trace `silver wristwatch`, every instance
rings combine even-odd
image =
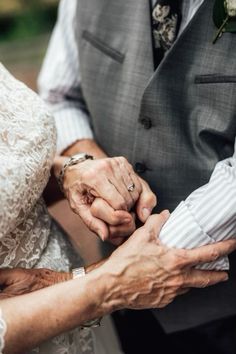
[[[78,267],[80,268],[76,268],[72,269],[72,275],[73,279],[76,279],[82,277],[86,275],[85,268],[83,267]],[[81,329],[85,328],[94,327],[99,327],[101,323],[101,318],[99,318],[92,320],[88,321],[82,325],[81,324]]]
[[[89,159],[93,160],[93,156],[90,155],[86,153],[79,153],[69,157],[63,166],[57,178],[58,183],[62,192],[63,192],[63,182],[66,169],[70,166],[72,166]]]

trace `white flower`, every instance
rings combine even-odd
[[[229,17],[236,17],[236,0],[225,0],[225,5],[226,11]]]
[[[158,4],[154,9],[153,12],[153,18],[158,22],[163,23],[168,15],[169,15],[170,11],[170,6],[162,6]]]

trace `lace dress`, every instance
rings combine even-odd
[[[21,267],[25,268],[40,267],[46,267],[51,269],[68,271],[72,267],[81,265],[81,260],[73,250],[60,227],[50,217],[41,196],[48,180],[55,150],[55,144],[56,140],[54,122],[51,116],[47,112],[40,98],[23,84],[13,78],[5,68],[0,64],[0,195],[0,268],[6,268]],[[31,351],[31,353],[50,354],[117,354],[121,353],[112,325],[109,318],[105,318],[101,327],[93,330],[89,329],[82,330],[78,328],[68,333],[59,336],[45,343]],[[7,329],[0,310],[0,353],[4,348],[4,335]]]

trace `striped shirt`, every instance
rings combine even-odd
[[[74,30],[76,18],[76,0],[62,0],[59,7],[59,16],[49,46],[39,79],[39,87],[41,96],[49,105],[55,117],[58,133],[58,151],[61,152],[76,141],[85,138],[93,138],[93,133],[89,122],[90,122],[80,89],[81,78],[77,44]],[[236,154],[230,158],[222,161],[217,164],[208,183],[195,191],[185,200],[178,205],[163,228],[159,236],[162,242],[169,246],[179,248],[192,248],[230,238],[236,235]],[[183,10],[183,17],[179,34],[189,22],[201,4],[204,0],[189,0],[189,6]],[[213,263],[202,265],[203,269],[229,269],[228,259],[226,257]],[[152,0],[154,4],[157,0]]]

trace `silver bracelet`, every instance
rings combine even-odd
[[[101,324],[101,319],[103,318],[100,318],[96,319],[88,321],[79,327],[81,327],[81,329],[86,328],[94,327],[92,328],[99,327]],[[82,277],[86,275],[85,268],[83,267],[78,267],[80,268],[76,268],[72,269],[72,275],[73,279],[76,279]]]
[[[72,275],[73,279],[74,279],[85,276],[86,275],[85,268],[83,267],[78,267],[80,268],[76,268],[72,269]]]
[[[79,153],[71,156],[70,156],[64,164],[57,178],[58,183],[61,190],[63,193],[63,184],[65,172],[68,167],[71,166],[75,165],[88,159],[94,160],[93,156],[90,155],[86,153]]]

